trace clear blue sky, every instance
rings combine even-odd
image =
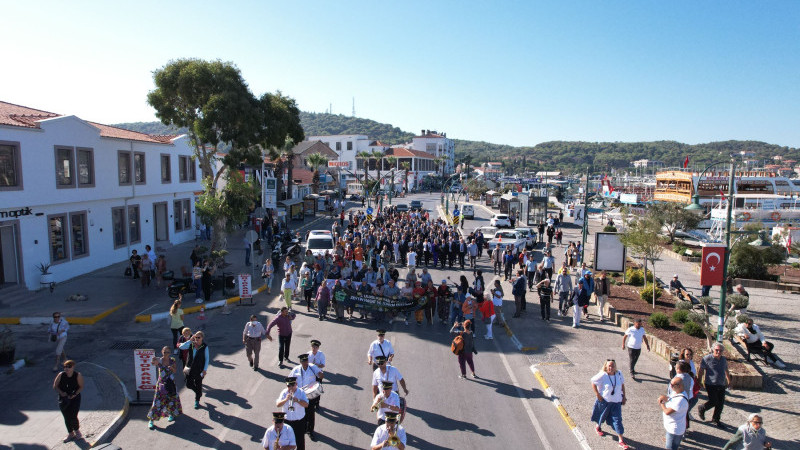
[[[353,96],[357,116],[378,120],[415,133],[424,128],[447,132],[449,137],[528,146],[551,140],[620,141],[671,140],[693,143],[732,139],[751,139],[798,147],[800,138],[800,1],[531,1],[280,1],[4,2],[0,100],[106,123],[154,120],[153,110],[146,104],[146,93],[153,88],[152,72],[174,58],[193,57],[235,62],[255,94],[280,90],[298,100],[301,109],[309,111],[351,114]]]

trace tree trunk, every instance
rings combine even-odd
[[[289,200],[292,198],[292,193],[293,181],[292,177],[293,163],[291,156],[287,160],[286,168],[287,166],[287,190],[286,199]]]
[[[653,277],[654,279],[652,288],[653,298],[653,309],[655,309],[656,293],[656,284],[655,279],[656,281],[655,268],[655,261],[653,261],[652,263],[653,271],[652,269]]]
[[[281,201],[280,195],[284,190],[283,174],[284,170],[284,166],[283,166],[282,162],[277,161],[274,163],[275,167],[273,175],[276,177],[276,192],[278,197],[277,201]]]

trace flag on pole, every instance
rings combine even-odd
[[[792,239],[791,232],[790,230],[786,246],[788,251],[791,251]]]
[[[689,157],[688,154],[685,158],[683,165],[683,168],[687,168],[689,163]]]

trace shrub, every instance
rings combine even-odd
[[[697,324],[703,326],[706,322],[706,316],[703,312],[695,311],[689,311],[688,314],[687,318],[687,322],[693,322]]]
[[[617,232],[617,227],[608,225],[604,227],[603,232]]]
[[[641,290],[640,293],[641,298],[645,301],[650,302],[653,300],[653,284],[649,284],[649,285]],[[664,291],[660,288],[656,287],[655,290],[655,298],[657,299],[661,297]]]
[[[617,281],[615,279],[611,278],[608,280],[610,285],[617,285]]]
[[[677,310],[688,311],[692,309],[692,303],[689,301],[686,301],[680,300],[676,302],[675,307]]]
[[[794,268],[800,268],[800,262],[793,262],[792,264],[791,262],[791,267]]]
[[[683,256],[688,249],[686,246],[681,244],[675,243],[672,247],[673,252]]]
[[[689,311],[687,310],[678,310],[673,312],[672,316],[672,320],[677,323],[683,324],[687,322]]]
[[[737,324],[743,323],[747,322],[750,318],[747,314],[739,314],[736,316],[736,320]]]
[[[733,294],[727,297],[727,301],[728,305],[733,307],[738,310],[747,308],[749,304],[749,298],[743,295],[739,294]]]
[[[626,271],[625,277],[628,284],[635,286],[639,286],[643,284],[643,280],[644,278],[641,270],[629,268]]]
[[[684,324],[683,328],[683,332],[688,335],[695,337],[701,338],[705,338],[706,336],[701,325],[691,321],[689,321]]]
[[[656,312],[651,314],[648,320],[648,324],[653,327],[662,329],[670,327],[670,322],[668,316],[665,314],[660,312]]]
[[[611,275],[611,277],[619,277],[622,275],[618,272],[612,272]]]

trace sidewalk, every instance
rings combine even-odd
[[[75,448],[76,443],[62,444],[61,440],[67,435],[52,386],[55,375],[51,370],[53,364],[52,345],[46,338],[47,328],[40,319],[49,324],[53,311],[60,310],[71,324],[66,350],[69,357],[77,361],[76,369],[86,378],[79,418],[85,441],[76,444],[84,449],[112,434],[127,416],[129,395],[116,373],[120,374],[127,385],[132,387],[132,351],[119,352],[108,349],[113,344],[139,342],[147,348],[148,338],[164,334],[164,321],[135,325],[134,318],[138,315],[160,318],[172,303],[166,292],[166,283],[160,288],[141,288],[139,282],[122,276],[126,263],[122,262],[57,285],[54,293],[19,291],[4,298],[0,313],[7,324],[12,318],[23,324],[10,326],[16,337],[16,359],[25,359],[26,365],[15,372],[10,371],[10,366],[1,367],[0,383],[3,387],[3,406],[0,410],[0,450],[7,444],[17,448]],[[244,265],[243,229],[229,235],[226,273],[258,273],[263,258],[269,254],[266,248],[263,255],[253,254],[250,268]],[[180,274],[180,266],[190,266],[189,256],[196,242],[191,241],[166,249],[168,269]],[[290,223],[290,230],[303,233],[311,227],[330,228],[330,217],[318,216]],[[206,322],[187,313],[185,320],[189,327],[202,329]],[[65,298],[74,293],[86,294],[90,300],[83,302],[65,302]],[[225,303],[221,291],[215,291],[211,303]],[[191,295],[186,310],[196,306]],[[263,285],[259,276],[254,283],[254,289]],[[227,297],[235,297],[239,292],[230,292]],[[209,245],[209,241],[198,241],[199,245]],[[112,310],[99,319],[89,320]]]
[[[589,379],[600,371],[606,359],[615,359],[621,371],[627,375],[628,357],[622,346],[623,330],[611,321],[599,322],[596,306],[590,306],[591,319],[581,322],[581,328],[573,329],[571,317],[559,317],[555,308],[551,309],[551,323],[541,321],[537,294],[530,292],[526,294],[527,314],[521,319],[509,319],[510,328],[524,347],[534,349],[528,354],[531,364],[538,368],[558,399],[593,449],[618,448],[613,431],[600,438],[594,431],[594,426],[589,420],[594,399]],[[765,375],[764,391],[731,391],[727,397],[722,419],[728,426],[722,430],[704,423],[693,422],[691,431],[683,441],[681,448],[721,448],[739,425],[743,424],[751,412],[763,412],[766,429],[775,448],[797,448],[796,430],[800,429],[800,378],[795,374],[800,360],[800,346],[793,334],[800,315],[790,305],[798,299],[792,295],[750,288],[751,303],[749,312],[764,329],[769,339],[776,343],[776,352],[786,361],[788,369],[783,371],[758,367]],[[665,392],[668,379],[668,363],[658,355],[644,351],[637,365],[637,381],[626,376],[625,384],[628,402],[623,408],[626,441],[633,449],[663,448],[664,433],[661,412],[655,400]],[[692,272],[691,263],[665,258],[656,265],[658,278],[667,279],[677,272],[686,286],[699,286],[699,276]],[[593,250],[592,232],[603,229],[597,220],[591,220],[585,255],[589,258]],[[564,243],[581,240],[580,227],[564,227]],[[563,247],[554,247],[553,255],[556,259],[556,268],[564,261]],[[504,281],[504,291],[510,296],[511,284]],[[513,307],[506,301],[506,317]],[[782,311],[781,316],[761,311]],[[535,258],[541,259],[540,245]],[[695,408],[691,416],[698,419]],[[694,349],[699,354],[705,349]],[[706,398],[703,390],[701,402]]]

